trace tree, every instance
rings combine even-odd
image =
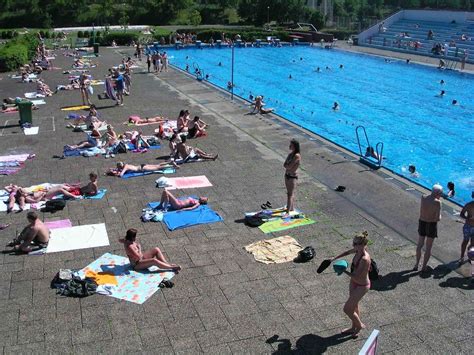
[[[239,15],[248,22],[257,25],[261,25],[267,22],[268,20],[282,23],[299,21],[304,15],[306,0],[241,0],[238,9]]]

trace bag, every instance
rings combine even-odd
[[[51,288],[57,288],[57,294],[70,297],[86,297],[95,293],[97,289],[98,285],[93,279],[89,278],[81,279],[76,276],[72,276],[72,279],[68,280],[64,280],[60,278],[60,273],[58,273],[52,281],[51,284]]]
[[[380,278],[379,271],[377,264],[374,259],[371,259],[371,261],[369,269],[369,279],[373,281],[373,280],[377,280]]]
[[[123,153],[127,153],[127,147],[123,141],[121,141],[114,147],[113,154]]]
[[[64,209],[66,205],[66,202],[67,201],[58,199],[56,200],[47,201],[44,208],[40,211],[45,212],[54,212],[59,211]]]
[[[160,142],[159,141],[157,138],[153,137],[148,139],[147,138],[147,143],[151,146],[158,146]]]
[[[306,262],[312,259],[313,259],[316,254],[314,249],[312,246],[308,246],[299,252],[297,258],[296,258],[298,262]]]
[[[254,216],[245,216],[244,222],[247,226],[252,227],[258,227],[265,223],[267,221],[261,217],[261,216],[256,215],[252,215]]]

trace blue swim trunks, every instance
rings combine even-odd
[[[463,232],[464,240],[467,241],[473,238],[474,238],[474,226],[472,226],[466,223],[463,227]]]

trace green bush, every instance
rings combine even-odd
[[[138,33],[132,32],[110,32],[101,37],[101,41],[99,43],[102,45],[111,45],[113,40],[115,40],[116,44],[119,45],[128,45],[133,41],[137,42],[139,38],[139,37]]]
[[[22,65],[28,62],[28,49],[26,45],[18,43],[11,44],[8,43],[0,48],[0,71],[11,71],[16,70]]]
[[[84,38],[84,35],[82,31],[81,30],[77,32],[77,38]]]
[[[83,37],[85,38],[89,38],[90,34],[89,36],[89,31],[85,30],[83,33]]]
[[[97,31],[96,33],[96,37],[100,37],[101,35],[101,31]]]
[[[344,40],[348,39],[351,35],[354,35],[358,33],[358,32],[354,30],[340,29],[324,29],[320,32],[331,34],[333,34],[335,38],[336,38],[339,40]]]

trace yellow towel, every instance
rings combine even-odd
[[[303,248],[295,239],[289,236],[280,237],[267,240],[258,241],[245,247],[245,250],[253,254],[255,260],[266,264],[275,263],[282,263],[292,261]]]

